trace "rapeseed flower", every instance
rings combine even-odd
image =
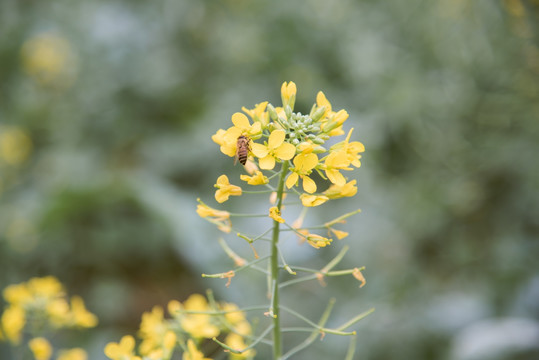
[[[135,340],[131,335],[127,335],[122,337],[119,343],[111,342],[107,344],[104,350],[106,356],[113,360],[142,360],[142,358],[134,354]]]
[[[50,343],[45,338],[41,337],[37,337],[30,340],[28,344],[31,350],[35,360],[49,360],[52,355],[52,347]]]
[[[286,185],[288,189],[296,185],[298,181],[298,178],[301,178],[303,182],[303,190],[309,193],[314,193],[317,188],[316,184],[309,176],[314,168],[318,165],[318,159],[317,155],[311,152],[312,153],[301,153],[295,156],[293,161],[294,167],[290,168],[291,172],[286,181]]]
[[[243,190],[238,186],[230,184],[228,177],[225,175],[221,175],[217,180],[215,187],[219,189],[215,192],[215,198],[217,202],[222,203],[228,200],[230,196],[241,196]]]
[[[266,145],[257,143],[252,143],[252,152],[256,157],[260,158],[259,163],[260,168],[266,170],[272,170],[275,166],[276,159],[285,160],[289,160],[293,158],[296,152],[296,147],[289,143],[285,142],[286,132],[280,129],[277,129],[272,132],[269,137]]]

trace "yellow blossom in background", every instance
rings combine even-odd
[[[87,328],[95,327],[97,325],[98,321],[97,317],[86,309],[83,299],[79,296],[73,296],[71,299],[71,312],[73,319],[73,324],[80,327]]]
[[[230,333],[225,339],[225,343],[231,348],[240,351],[247,347],[242,336],[234,333]],[[254,349],[250,349],[241,353],[236,353],[230,352],[229,357],[230,360],[235,360],[252,359],[256,353]]]
[[[81,348],[72,348],[74,349],[62,350],[60,351],[58,356],[56,360],[88,360],[88,356],[86,352],[86,351]]]
[[[72,317],[70,313],[69,304],[65,298],[56,298],[49,301],[46,305],[45,309],[48,316],[52,325],[58,328],[67,325],[72,324]]]
[[[281,213],[278,207],[274,206],[269,209],[269,217],[276,221],[280,223],[284,223],[286,221],[281,217]]]
[[[22,130],[15,127],[0,127],[0,163],[3,162],[9,165],[18,165],[24,162],[30,155],[32,148],[32,139]]]
[[[4,332],[5,337],[13,344],[18,344],[20,341],[23,329],[26,323],[26,315],[24,309],[21,307],[16,305],[12,305],[5,309],[0,320],[1,326]]]
[[[170,315],[174,316],[178,314],[179,314],[183,307],[181,303],[179,301],[175,300],[171,300],[167,305],[167,309]]]
[[[33,295],[33,296],[38,297],[51,298],[65,295],[64,287],[63,286],[58,279],[52,276],[45,276],[47,277],[35,278],[31,278],[27,283],[28,288]]]
[[[303,188],[306,192],[310,193],[314,193],[317,188],[316,183],[308,176],[312,171],[318,164],[318,158],[316,154],[312,153],[301,153],[294,157],[293,161],[294,165],[290,170],[292,171],[286,180],[286,184],[287,188],[291,188],[297,184],[299,178],[303,179]]]
[[[37,337],[30,340],[28,344],[34,356],[35,360],[49,360],[52,355],[52,347],[46,339],[42,337]]]
[[[211,316],[207,314],[186,314],[181,318],[180,323],[181,327],[195,338],[211,338],[217,336],[220,332],[219,328],[213,324]],[[183,304],[184,309],[188,311],[209,311],[210,309],[205,297],[199,294],[192,294]]]
[[[259,165],[261,169],[270,170],[274,168],[276,159],[285,160],[289,160],[294,157],[296,150],[295,146],[285,141],[286,134],[284,130],[279,130],[279,129],[272,132],[269,137],[267,145],[256,143],[252,143],[252,151],[255,156],[259,158]]]
[[[169,329],[164,319],[164,312],[162,308],[158,306],[154,306],[152,311],[143,313],[139,331],[139,337],[143,340],[139,348],[141,355],[147,355],[156,348],[160,348],[165,335]]]
[[[282,84],[281,91],[281,96],[282,100],[283,108],[287,106],[288,105],[293,110],[294,108],[296,96],[297,88],[295,83],[291,81],[289,83],[285,82]]]
[[[183,353],[182,360],[213,360],[209,358],[205,358],[203,353],[197,349],[197,348],[193,340],[189,339],[187,342],[187,351]]]
[[[330,199],[336,199],[344,197],[352,197],[357,194],[356,180],[351,180],[353,181],[348,182],[341,186],[333,184],[325,191],[322,193]]]
[[[298,231],[298,235],[301,241],[307,241],[309,245],[317,249],[328,245],[333,241],[330,239],[317,234],[313,234],[304,229],[299,229]]]
[[[318,195],[302,194],[301,196],[300,194],[300,199],[304,207],[313,207],[318,206],[324,203],[330,199],[326,196],[322,195]]]
[[[75,79],[77,70],[76,59],[75,55],[68,41],[63,37],[58,34],[48,33],[42,33],[25,41],[21,49],[22,63],[25,72],[37,82],[43,85],[58,87],[66,87],[72,84]]]
[[[135,340],[131,335],[127,335],[121,338],[120,343],[111,342],[107,344],[104,350],[106,356],[113,360],[143,360],[138,356],[134,355]]]
[[[24,305],[32,300],[32,294],[26,285],[26,282],[21,284],[13,284],[6,287],[3,291],[3,296],[6,301],[11,304],[16,305]]]
[[[218,189],[215,194],[215,198],[217,202],[222,203],[228,200],[230,196],[241,196],[243,190],[239,186],[231,185],[226,175],[222,175],[217,179],[217,183],[215,185]]]
[[[250,185],[263,185],[268,183],[269,181],[267,177],[263,175],[264,174],[260,171],[256,171],[254,175],[252,176],[244,175],[240,175],[240,179],[247,182]]]

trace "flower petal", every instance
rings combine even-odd
[[[229,181],[227,176],[223,174],[224,175],[219,176],[217,180],[216,184],[220,187],[224,186],[229,185]]]
[[[302,177],[303,181],[303,188],[306,192],[311,194],[315,192],[317,188],[316,183],[312,179],[307,176],[304,176]]]
[[[286,134],[284,130],[278,129],[272,132],[269,137],[268,142],[268,148],[270,149],[274,149],[278,147],[284,142],[285,136]]]
[[[275,148],[275,156],[280,159],[283,160],[289,160],[293,158],[296,152],[296,148],[294,145],[285,142],[280,145],[276,150]]]
[[[294,172],[292,172],[288,177],[286,180],[286,183],[285,183],[288,189],[289,189],[294,186],[297,182],[298,178],[298,174]]]
[[[215,198],[217,202],[222,203],[228,200],[229,196],[229,193],[220,189],[218,189],[215,193]]]
[[[252,143],[251,146],[251,151],[256,157],[263,158],[267,156],[269,151],[267,147],[261,144],[257,143]]]
[[[267,155],[269,156],[264,157],[259,160],[259,164],[260,168],[266,170],[270,170],[274,168],[275,166],[275,159],[271,155]]]
[[[246,115],[242,113],[238,112],[237,112],[233,114],[231,119],[234,125],[239,128],[242,129],[246,129],[250,127],[250,124],[248,119]]]
[[[346,180],[344,176],[337,170],[331,169],[329,169],[325,171],[325,172],[329,180],[334,184],[338,186],[343,186],[346,184]]]
[[[303,170],[306,171],[312,170],[314,168],[318,165],[318,158],[316,154],[312,153],[309,153],[305,155],[305,158],[302,165]]]

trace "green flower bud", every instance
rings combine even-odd
[[[326,110],[325,106],[322,106],[316,110],[312,116],[312,119],[316,122],[320,121],[321,118],[324,114]]]

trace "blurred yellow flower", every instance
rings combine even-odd
[[[231,348],[240,351],[247,347],[242,336],[234,333],[230,333],[225,339],[225,343]],[[230,360],[235,360],[252,359],[256,353],[254,349],[250,349],[241,353],[236,353],[230,352],[229,357]]]
[[[298,235],[301,241],[307,241],[309,245],[317,249],[329,245],[332,241],[332,239],[327,238],[317,234],[313,234],[304,229],[299,229],[298,231]]]
[[[49,360],[52,354],[52,347],[46,339],[42,337],[37,337],[30,340],[28,344],[34,356],[35,360]]]
[[[16,305],[24,305],[32,300],[32,295],[25,283],[19,284],[13,284],[6,287],[3,291],[3,296],[6,301],[11,304]]]
[[[219,189],[215,192],[215,198],[217,202],[222,203],[228,200],[230,196],[242,196],[242,189],[238,186],[233,185],[229,183],[229,178],[225,175],[221,175],[217,180],[215,187]]]
[[[14,127],[2,127],[0,130],[0,160],[9,165],[17,165],[22,163],[27,159],[31,152],[32,148],[32,142],[30,137],[21,129]]]
[[[44,33],[36,36],[25,41],[21,49],[22,63],[25,72],[42,85],[61,87],[66,87],[72,84],[76,76],[76,58],[68,41],[63,37],[59,35],[51,33]]]
[[[211,338],[217,336],[220,332],[219,328],[213,324],[211,316],[207,314],[185,314],[180,320],[181,327],[193,337],[196,338]],[[199,294],[192,294],[183,304],[185,311],[209,311],[210,309],[205,297]]]
[[[183,353],[182,360],[212,360],[209,358],[205,358],[203,353],[197,349],[196,345],[192,339],[187,340],[187,351]]]
[[[212,208],[205,204],[199,199],[196,200],[200,203],[197,206],[197,214],[203,218],[205,218],[210,222],[216,225],[218,228],[220,230],[227,233],[231,231],[231,227],[232,225],[230,219],[230,213],[226,211],[219,210]]]
[[[276,221],[280,223],[284,223],[286,221],[281,217],[281,213],[277,206],[274,206],[269,209],[269,217]]]
[[[256,157],[260,158],[259,165],[261,169],[270,170],[274,168],[276,159],[285,160],[289,160],[294,157],[296,150],[295,146],[285,141],[286,134],[284,130],[277,129],[272,132],[269,137],[267,145],[256,143],[252,143],[252,152]]]
[[[60,327],[70,325],[71,321],[70,311],[68,301],[64,298],[61,297],[50,300],[45,306],[45,310],[52,324],[56,327]]]
[[[36,278],[38,277],[31,278],[27,283],[28,288],[31,293],[36,297],[52,298],[65,295],[64,287],[63,286],[58,279],[52,276],[45,276],[47,277]]]
[[[154,306],[151,312],[147,312],[143,313],[139,331],[138,334],[142,341],[139,348],[141,355],[148,355],[153,350],[161,347],[165,335],[169,329],[164,319],[164,310],[159,306]]]
[[[134,355],[133,351],[135,347],[135,340],[131,335],[127,335],[122,337],[119,343],[112,342],[108,343],[105,347],[104,352],[106,356],[113,360],[143,360],[138,356]]]
[[[335,229],[330,227],[329,229],[328,229],[330,233],[332,233],[336,236],[338,240],[340,240],[348,236],[349,234],[349,233],[344,231],[338,230]]]
[[[86,351],[81,348],[72,348],[74,349],[62,350],[60,351],[57,360],[87,360],[88,358]]]
[[[73,319],[73,324],[80,327],[87,328],[95,327],[97,325],[98,321],[97,317],[86,309],[83,299],[79,296],[73,296],[71,299],[71,311]]]
[[[0,320],[1,326],[4,332],[5,337],[13,344],[17,344],[20,342],[22,331],[26,323],[26,316],[25,312],[23,308],[17,305],[12,305],[5,309]]]

